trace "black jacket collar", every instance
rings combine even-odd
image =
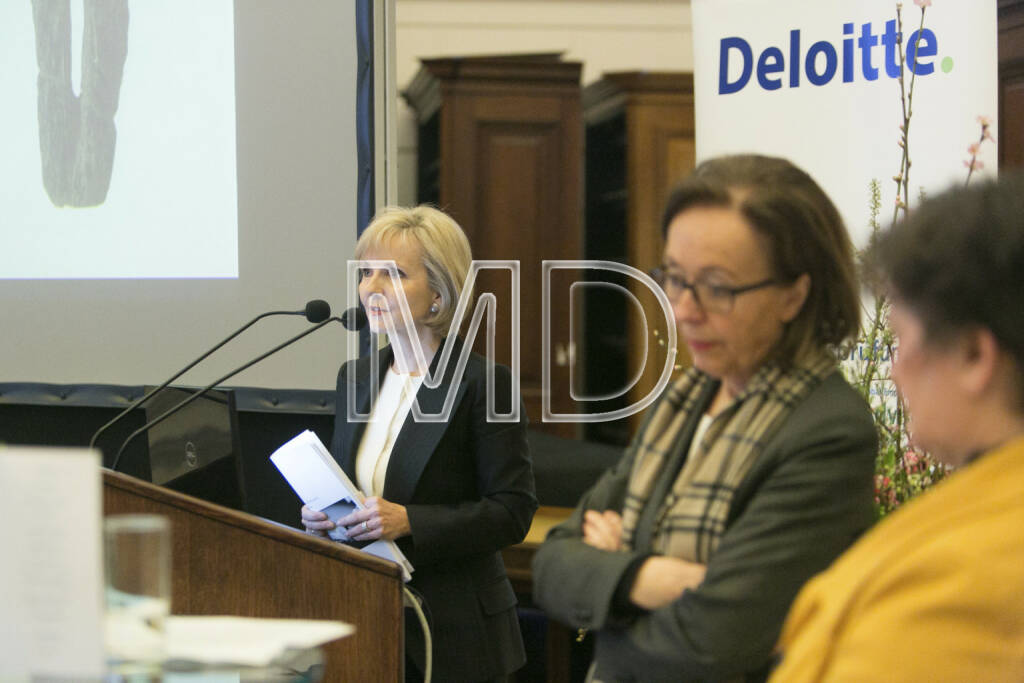
[[[448,427],[448,422],[417,422],[411,410],[393,446],[385,480],[384,499],[404,504],[410,500],[420,475]],[[393,350],[390,345],[380,350],[377,372],[373,372],[372,355],[363,356],[355,362],[356,403],[358,414],[367,416],[371,410],[372,389],[384,376],[393,360]],[[454,346],[441,383],[433,389],[424,382],[417,393],[416,399],[424,415],[436,415],[442,411],[446,397],[452,385],[453,378],[463,346],[462,339],[452,338]],[[342,467],[353,478],[355,473],[355,460],[366,426],[364,421],[352,425]],[[452,414],[457,410],[465,393],[467,369],[455,390]],[[436,374],[446,339],[430,363],[429,376]]]

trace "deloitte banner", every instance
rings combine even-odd
[[[914,80],[909,136],[911,205],[922,191],[933,193],[966,177],[969,144],[979,141],[979,116],[989,117],[992,135],[998,135],[995,118],[997,110],[996,3],[991,1],[936,0],[923,11],[911,0],[902,3],[902,33],[898,29],[896,2],[889,0],[692,0],[694,45],[697,152],[698,160],[726,153],[749,151],[788,157],[813,175],[838,204],[856,244],[862,245],[868,233],[870,179],[882,182],[882,224],[891,220],[896,196],[893,178],[900,166],[903,113],[900,96],[900,55],[905,56],[904,87]],[[979,147],[977,159],[986,165],[982,173],[995,172],[997,147],[988,140]]]

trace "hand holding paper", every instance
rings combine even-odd
[[[337,541],[370,540],[377,534],[364,538],[353,532],[351,540],[344,526],[335,523],[348,518],[350,524],[362,524],[365,520],[369,531],[369,520],[374,520],[376,529],[381,529],[380,502],[401,510],[397,519],[385,532],[402,530],[401,519],[404,519],[404,533],[408,533],[408,521],[401,506],[374,499],[374,510],[369,513],[362,493],[335,461],[315,433],[306,430],[277,449],[271,456],[271,460],[305,504],[303,514],[304,521],[320,522],[319,531],[326,531],[329,537]],[[403,579],[409,582],[413,568],[394,541],[382,538],[360,549],[403,566]],[[310,512],[322,512],[327,519],[319,519]],[[396,511],[388,508],[393,520]]]
[[[329,519],[325,513],[303,504],[301,511],[301,517],[302,523],[308,533],[312,533],[321,536],[326,537],[330,531],[335,528],[335,522]]]
[[[379,539],[392,540],[412,533],[405,507],[388,501],[379,497],[365,498],[363,507],[352,512],[342,518],[333,520],[340,528],[344,527],[351,538],[358,541],[365,541]],[[365,522],[366,528],[361,527]]]

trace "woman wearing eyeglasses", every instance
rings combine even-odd
[[[859,305],[850,241],[836,208],[816,183],[787,160],[757,156],[733,156],[706,161],[669,198],[661,224],[665,245],[662,267],[655,273],[672,304],[676,325],[694,364],[653,406],[621,462],[585,494],[570,519],[552,531],[534,560],[534,597],[555,619],[597,633],[591,681],[675,681],[764,680],[786,611],[802,583],[825,567],[873,522],[873,467],[877,439],[868,407],[837,370],[836,348],[858,332]]]

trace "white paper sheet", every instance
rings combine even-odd
[[[315,433],[307,429],[277,449],[271,456],[272,461],[306,505],[316,510],[322,510],[340,501],[349,501],[359,508],[363,508],[363,494],[336,463]]]
[[[230,616],[170,616],[166,625],[168,659],[208,664],[258,667],[267,666],[290,649],[307,649],[319,646],[354,633],[355,626],[339,621],[243,618]]]
[[[347,515],[354,509],[364,507],[364,496],[340,467],[314,432],[306,430],[275,450],[270,458],[292,488],[308,507],[327,513],[330,520],[336,520]],[[394,541],[381,539],[364,547],[363,551],[396,563],[402,568],[403,580],[409,582],[414,568]],[[345,530],[339,526],[329,532],[331,538],[338,541],[348,540]]]

